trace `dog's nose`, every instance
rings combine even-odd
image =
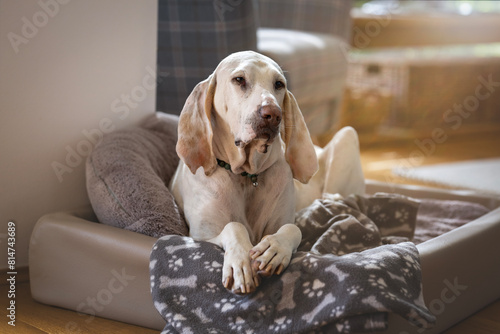
[[[265,106],[260,107],[258,112],[260,116],[267,125],[268,126],[272,127],[276,127],[280,124],[282,117],[282,112],[280,108],[278,106],[274,105],[265,105]]]

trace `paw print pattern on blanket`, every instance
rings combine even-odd
[[[379,204],[374,204],[368,211],[369,215],[372,216],[376,215],[378,213],[382,210],[382,206]]]
[[[307,272],[311,273],[315,272],[318,268],[318,259],[314,258],[316,257],[310,256],[309,255],[303,258],[303,263],[304,267],[307,271]]]
[[[222,312],[228,312],[226,311],[231,310],[236,307],[235,301],[236,303],[236,298],[231,298],[229,299],[225,298],[221,300],[219,301],[221,302],[214,303],[214,307],[218,309]]]
[[[394,218],[398,220],[399,222],[404,223],[408,220],[410,215],[409,211],[403,208],[394,212]]]
[[[182,306],[186,306],[186,302],[187,298],[185,296],[181,295],[174,295],[172,301],[176,303],[178,305]]]
[[[187,319],[181,314],[168,313],[164,315],[166,319],[168,319],[170,325],[176,329],[178,330],[181,329],[183,333],[195,333],[187,326],[187,322],[185,323],[184,323]]]
[[[376,287],[379,289],[387,289],[388,286],[387,285],[384,279],[375,275],[370,275],[368,279],[368,282],[371,286]]]
[[[345,305],[341,305],[334,307],[331,311],[331,315],[334,317],[342,318],[345,310]]]
[[[370,259],[368,260],[364,260],[359,262],[358,264],[366,269],[377,270],[382,269],[381,267],[385,264],[380,264],[380,262],[374,259]]]
[[[407,275],[411,275],[414,273],[412,272],[416,270],[420,271],[421,269],[420,263],[411,257],[406,255],[402,257],[405,260],[407,268],[404,272]]]
[[[329,254],[342,255],[361,251],[381,245],[381,240],[378,228],[375,223],[362,212],[358,210],[361,205],[357,203],[355,197],[350,197],[341,200],[337,200],[332,196],[326,195],[322,200],[318,200],[313,203],[314,211],[306,220],[302,219],[298,219],[296,223],[303,233],[303,240],[298,250],[310,251],[317,254]],[[333,218],[324,218],[323,216],[316,214],[316,211],[323,211],[334,214]]]
[[[336,325],[336,329],[338,332],[339,333],[347,333],[351,332],[351,330],[350,325],[348,321],[344,321]]]
[[[243,333],[252,334],[256,333],[252,330],[248,329],[248,325],[246,320],[239,316],[234,319],[233,318],[229,318],[229,327],[231,331],[231,332],[238,333]]]
[[[368,215],[378,227],[380,231],[381,237],[395,236],[411,238],[413,235],[419,202],[416,200],[405,198],[400,195],[380,193],[366,201],[368,209],[366,210]],[[394,202],[404,201],[404,205],[394,205]]]
[[[401,293],[407,297],[411,296],[410,295],[410,292],[405,288],[403,286],[400,290]]]
[[[255,312],[256,318],[257,319],[262,319],[267,318],[270,316],[274,309],[274,305],[271,304],[273,303],[265,302],[258,308],[256,314]]]
[[[384,223],[388,222],[390,217],[385,213],[383,212],[381,214],[380,212],[377,216],[376,215],[377,221]]]
[[[384,291],[382,293],[381,291],[381,296],[385,297],[383,298],[389,299],[396,300],[398,297],[394,294],[390,292]]]
[[[363,292],[363,288],[359,285],[354,285],[350,287],[347,290],[350,295],[355,295],[360,293]]]
[[[183,261],[182,258],[179,258],[175,255],[174,254],[168,262],[169,263],[168,265],[169,269],[173,270],[174,271],[178,271],[180,267],[184,266],[183,265]]]
[[[219,330],[215,328],[208,328],[207,330],[207,334],[226,334],[224,333]]]
[[[200,251],[196,251],[189,255],[189,258],[192,260],[197,260],[202,258],[205,253]]]
[[[150,264],[151,289],[155,307],[167,323],[164,333],[222,333],[271,334],[284,332],[311,333],[336,333],[384,330],[386,323],[386,312],[393,312],[424,327],[436,320],[425,306],[421,289],[421,275],[418,251],[414,244],[407,242],[389,245],[375,244],[370,250],[371,239],[365,236],[372,234],[376,235],[377,227],[367,215],[360,213],[359,208],[368,209],[378,205],[377,210],[395,218],[394,203],[407,206],[411,221],[412,204],[405,200],[390,198],[376,198],[374,203],[364,203],[359,199],[348,205],[347,200],[340,204],[329,201],[318,202],[297,221],[306,224],[300,229],[311,245],[332,244],[331,236],[335,235],[340,242],[339,250],[348,254],[341,256],[323,246],[325,253],[320,253],[301,248],[294,255],[288,267],[281,275],[264,278],[256,292],[245,296],[235,295],[223,288],[221,281],[221,270],[224,257],[223,250],[213,244],[179,236],[167,236],[159,239],[153,248]],[[344,212],[337,219],[330,216],[336,212]],[[353,231],[358,235],[352,238],[348,235]],[[406,213],[401,213],[401,219],[406,218]],[[330,222],[337,224],[332,230]],[[356,251],[365,247],[369,249]],[[392,229],[397,227],[386,225]]]
[[[274,323],[269,326],[269,329],[274,332],[279,333],[281,333],[286,332],[286,331],[292,323],[292,319],[287,319],[286,315],[275,320]]]
[[[213,262],[207,261],[205,261],[204,264],[205,269],[210,272],[222,273],[222,264],[216,261],[211,261]]]
[[[219,291],[220,289],[219,285],[218,285],[215,283],[206,283],[206,284],[202,286],[202,290],[207,293],[215,293]]]
[[[303,293],[310,298],[317,297],[321,297],[323,294],[323,288],[325,287],[325,283],[324,283],[318,279],[316,279],[312,282],[305,282],[303,285]]]

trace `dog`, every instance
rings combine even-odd
[[[187,99],[179,118],[177,152],[181,160],[169,187],[180,209],[184,213],[192,239],[215,243],[225,251],[222,278],[224,287],[239,295],[254,292],[261,282],[261,276],[280,275],[287,266],[301,241],[301,232],[294,224],[295,212],[311,203],[325,192],[350,194],[364,192],[364,183],[359,156],[359,146],[356,133],[352,128],[341,129],[324,149],[314,146],[303,117],[293,95],[288,89],[283,71],[272,59],[251,50],[232,54],[222,60],[211,75],[195,87]]]

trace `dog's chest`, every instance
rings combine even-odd
[[[293,182],[291,177],[283,177],[286,175],[277,175],[274,173],[268,173],[268,175],[259,175],[257,179],[258,186],[253,186],[251,181],[237,175],[233,175],[236,179],[233,178],[235,185],[235,193],[232,199],[234,209],[232,213],[234,220],[244,223],[249,231],[250,236],[253,242],[259,241],[264,235],[274,233],[285,223],[293,223],[293,217],[294,203]]]

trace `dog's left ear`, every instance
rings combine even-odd
[[[216,159],[212,150],[212,141],[213,133],[210,119],[213,106],[213,99],[215,92],[216,83],[215,74],[211,76],[197,85],[187,99],[180,115],[178,130],[178,141],[176,147],[177,152],[179,156],[190,169],[194,175],[199,167],[203,167],[206,175],[211,175],[217,166]]]
[[[284,118],[284,130],[280,133],[284,134],[283,139],[286,145],[285,157],[292,170],[293,177],[302,183],[306,184],[317,171],[319,167],[316,153],[309,132],[302,114],[299,108],[295,98],[291,92],[287,91],[283,102]]]

